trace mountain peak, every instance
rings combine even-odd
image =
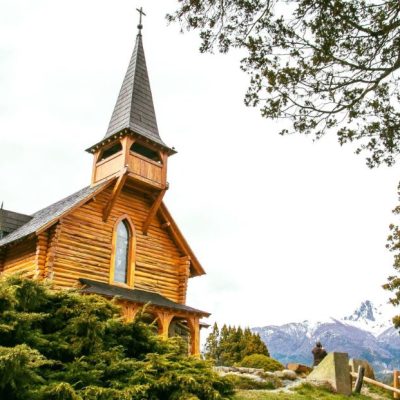
[[[307,320],[300,323],[296,322],[280,325],[271,325],[260,328],[253,328],[253,332],[258,332],[270,351],[271,355],[282,363],[296,362],[308,365],[312,360],[311,350],[317,340],[322,342],[327,351],[338,351],[348,353],[351,358],[367,358],[372,364],[377,373],[400,368],[400,336],[391,323],[389,316],[393,315],[393,310],[387,304],[381,304],[377,306],[369,300],[365,300],[352,314],[342,318],[331,318],[323,322],[315,322]]]
[[[354,311],[352,315],[342,318],[346,321],[352,321],[356,322],[361,320],[364,321],[376,322],[375,314],[377,310],[377,309],[370,300],[365,300],[367,301],[362,302],[359,308]]]

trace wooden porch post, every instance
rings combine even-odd
[[[137,304],[133,304],[128,302],[121,303],[123,316],[125,318],[126,322],[132,322],[134,319],[137,313],[139,308]]]
[[[196,356],[196,357],[200,357],[200,333],[199,318],[197,317],[187,319],[190,330],[191,338],[190,354]]]
[[[172,314],[165,312],[157,312],[158,324],[159,329],[159,333],[162,337],[167,338],[168,338],[169,334],[169,327],[171,322],[174,317],[174,314]]]

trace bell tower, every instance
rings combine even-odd
[[[167,188],[167,161],[169,156],[176,153],[174,149],[167,146],[162,140],[159,134],[142,41],[142,15],[145,15],[141,7],[139,11],[140,17],[134,50],[113,111],[106,134],[102,140],[86,150],[94,155],[92,178],[92,185],[112,177],[123,177],[133,182],[138,186],[142,186],[151,191],[164,192]]]

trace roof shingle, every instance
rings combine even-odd
[[[167,147],[160,137],[159,134],[148,74],[142,40],[142,35],[139,33],[136,38],[135,47],[113,112],[105,138],[107,138],[127,128],[140,135],[160,145]]]
[[[27,222],[0,240],[0,247],[28,236],[32,234],[52,221],[60,216],[83,200],[104,187],[109,181],[107,181],[95,186],[88,186],[69,196],[33,214]]]
[[[0,209],[0,231],[4,232],[4,233],[8,234],[14,231],[32,219],[32,216],[27,215],[11,211],[10,210]]]

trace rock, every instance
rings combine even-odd
[[[283,379],[291,380],[295,380],[297,379],[297,375],[296,372],[293,371],[288,369],[283,369],[285,370],[281,371],[283,375]]]
[[[283,371],[277,371],[273,372],[273,374],[276,378],[283,379],[284,379],[284,375]]]
[[[291,370],[297,373],[305,373],[307,374],[311,372],[312,370],[313,369],[305,365],[296,363],[288,363],[287,365],[287,369],[290,370]]]
[[[217,373],[222,374],[235,373],[233,374],[240,375],[240,374],[247,375],[252,375],[256,377],[264,377],[265,374],[263,369],[254,368],[238,367],[215,366],[214,369]]]
[[[337,393],[345,395],[350,395],[352,392],[349,362],[348,354],[346,353],[333,352],[328,354],[314,370],[310,374],[307,379],[310,381],[328,382]]]
[[[364,368],[364,376],[375,380],[375,378],[374,371],[372,367],[366,360],[356,359],[350,359],[349,364],[351,371],[358,374],[358,370],[359,366],[365,367]]]

